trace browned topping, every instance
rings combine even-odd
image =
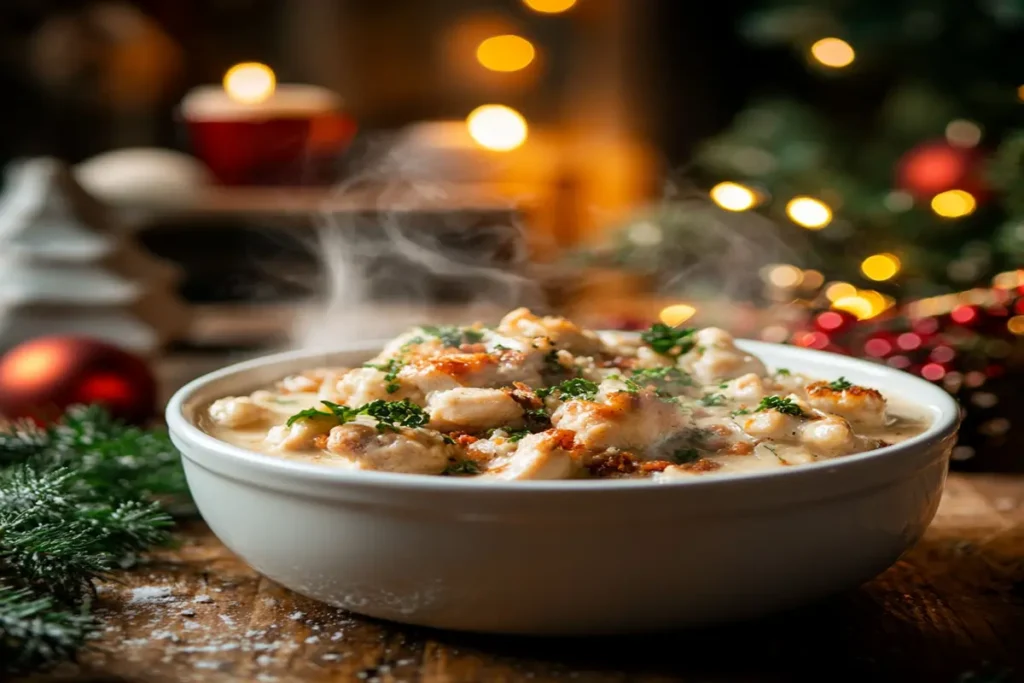
[[[463,343],[458,348],[461,353],[471,354],[486,353],[487,351],[486,346],[481,343],[475,343],[471,344]]]
[[[674,463],[664,460],[655,460],[653,461],[648,461],[641,463],[640,468],[641,471],[646,473],[661,472]]]
[[[716,470],[723,466],[719,463],[705,458],[701,458],[693,462],[680,465],[681,468],[692,472],[708,472]]]
[[[728,426],[720,424],[714,424],[706,427],[707,431],[712,432],[717,435],[722,436],[727,436],[731,435],[732,431]]]
[[[575,440],[575,433],[569,430],[557,429],[552,429],[547,432],[551,434],[555,441],[555,445],[563,450],[570,451],[576,447]]]
[[[604,368],[631,369],[636,366],[637,360],[639,359],[621,356],[615,356],[613,357],[600,359],[596,361],[596,366]]]
[[[458,444],[462,446],[468,446],[474,443],[480,439],[475,436],[469,434],[463,433],[455,433],[453,432],[451,436],[455,441]]]
[[[818,381],[806,386],[806,390],[809,396],[814,397],[828,397],[844,393],[854,396],[863,397],[870,397],[882,401],[884,400],[880,392],[874,389],[857,385],[853,385],[843,390],[839,391],[830,387],[829,382],[823,381]]]
[[[416,366],[435,370],[453,377],[457,377],[481,371],[485,366],[495,364],[496,360],[486,353],[472,353],[468,354],[459,353],[416,361]]]
[[[634,456],[626,451],[616,453],[605,453],[594,458],[586,467],[590,474],[595,477],[604,478],[626,475],[636,472],[638,468],[638,464]]]
[[[511,398],[525,410],[535,410],[543,407],[544,403],[535,393],[532,388],[524,383],[518,381],[513,383],[513,388],[504,390]]]
[[[320,449],[326,449],[329,437],[328,434],[321,434],[314,437],[312,442],[315,448]]]
[[[740,441],[732,444],[723,451],[724,454],[739,455],[750,455],[753,451],[753,446],[749,443]]]

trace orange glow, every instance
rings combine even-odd
[[[576,0],[523,0],[524,4],[536,12],[548,14],[555,14],[564,12],[570,9],[576,4]]]
[[[506,72],[518,71],[526,67],[535,59],[535,48],[530,41],[518,35],[509,34],[493,36],[481,42],[476,51],[477,60],[486,68],[493,71]]]
[[[23,388],[47,384],[63,373],[67,364],[67,349],[57,344],[48,342],[41,342],[15,349],[9,353],[0,369],[0,375],[5,383],[13,387]]]

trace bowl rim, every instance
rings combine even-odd
[[[216,382],[268,366],[296,363],[307,358],[312,366],[316,359],[344,353],[378,352],[388,340],[361,341],[325,349],[308,349],[280,352],[229,365],[198,377],[177,390],[167,404],[166,421],[170,433],[183,457],[202,467],[207,467],[195,453],[181,447],[179,441],[208,456],[213,455],[225,467],[237,466],[260,473],[261,478],[278,476],[310,483],[440,492],[465,491],[493,493],[554,492],[592,492],[635,489],[673,489],[679,487],[706,489],[745,483],[791,481],[825,472],[837,473],[899,459],[900,454],[919,451],[950,437],[959,429],[961,418],[959,403],[944,390],[928,381],[897,369],[865,360],[802,347],[751,340],[737,339],[737,346],[755,355],[762,352],[825,360],[836,367],[838,375],[846,367],[882,377],[896,377],[913,388],[914,403],[933,412],[934,419],[925,431],[899,443],[866,452],[764,472],[736,473],[653,482],[646,478],[628,479],[526,481],[488,480],[484,483],[474,477],[445,477],[434,475],[382,472],[337,468],[260,453],[222,441],[203,431],[186,416],[185,408],[192,398]],[[909,398],[905,390],[899,394],[905,401]]]

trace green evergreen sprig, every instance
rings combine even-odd
[[[57,423],[43,429],[29,422],[16,422],[0,429],[0,674],[30,671],[72,657],[97,624],[89,612],[94,583],[114,569],[130,565],[139,552],[168,540],[172,519],[163,506],[187,503],[187,489],[177,453],[165,433],[123,425],[99,407],[74,407]]]

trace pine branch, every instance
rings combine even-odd
[[[161,507],[159,502],[178,503],[189,500],[179,457],[165,433],[147,431],[121,424],[99,407],[71,408],[60,423],[43,429],[23,421],[0,429],[0,674],[38,668],[72,656],[94,624],[87,610],[94,581],[116,568],[130,565],[137,553],[168,540],[172,519]]]
[[[0,672],[23,673],[39,668],[55,661],[72,658],[77,649],[95,627],[93,618],[82,611],[63,609],[50,598],[36,595],[31,591],[23,588],[19,589],[0,583]]]

